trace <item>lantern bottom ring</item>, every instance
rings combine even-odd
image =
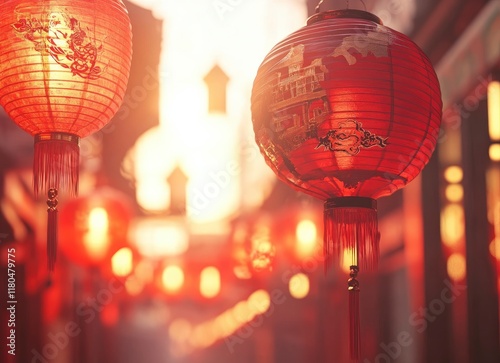
[[[344,197],[339,197],[327,199],[325,203],[325,210],[336,208],[354,207],[355,208],[366,208],[370,209],[377,210],[377,202],[375,199],[367,197],[348,196]]]
[[[74,144],[79,145],[80,139],[78,136],[70,133],[58,132],[52,132],[48,133],[41,133],[34,136],[35,143],[52,140],[66,141]]]

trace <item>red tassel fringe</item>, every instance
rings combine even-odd
[[[35,143],[33,172],[34,178],[34,192],[36,197],[50,188],[55,188],[67,192],[72,196],[76,195],[78,191],[79,165],[79,143],[65,140],[50,139],[48,140],[37,140]]]
[[[349,330],[350,338],[350,354],[352,362],[359,362],[360,358],[361,343],[360,330],[360,323],[359,300],[359,293],[360,293],[359,289],[349,289],[349,310],[350,332]]]
[[[324,209],[324,245],[325,267],[327,271],[335,258],[342,264],[344,257],[344,250],[349,251],[352,257],[351,265],[357,265],[366,270],[373,270],[378,265],[380,236],[378,229],[377,211],[375,209],[358,207],[333,207]]]

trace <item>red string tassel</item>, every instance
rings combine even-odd
[[[58,190],[68,191],[70,195],[76,195],[78,190],[79,164],[79,137],[73,134],[52,132],[54,133],[43,133],[35,135],[34,156],[33,172],[34,188],[35,198],[43,191],[48,191],[48,196],[47,203],[48,207],[47,236],[47,251],[48,267],[49,271],[53,271],[55,266],[57,253],[57,201]]]
[[[47,248],[48,268],[50,272],[54,270],[57,254],[57,226],[58,212],[57,207],[58,203],[57,196],[58,194],[57,189],[50,188],[48,192],[47,207],[48,216],[47,231]]]
[[[75,135],[63,133],[44,133],[35,136],[34,158],[33,171],[35,197],[51,188],[56,188],[60,191],[62,190],[67,191],[72,195],[77,195],[79,172],[78,174],[79,160],[79,137]]]
[[[369,270],[373,269],[378,265],[379,249],[379,242],[380,236],[378,230],[378,226],[376,205],[376,201],[370,198],[358,197],[340,197],[327,200],[325,204],[324,217],[324,245],[325,269],[329,268],[333,260],[337,260],[342,264],[344,257],[344,251],[348,252],[348,255],[352,256],[351,264],[360,266],[364,269]]]
[[[360,290],[359,287],[359,283],[356,278],[358,273],[358,266],[350,266],[350,279],[348,280],[349,302],[349,312],[350,332],[349,330],[350,338],[350,354],[352,362],[359,362],[360,358],[361,345],[360,328],[359,294]]]

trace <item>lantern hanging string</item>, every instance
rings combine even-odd
[[[360,292],[359,283],[357,279],[359,268],[357,265],[350,265],[350,277],[348,281],[349,301],[349,344],[351,360],[353,362],[359,362],[361,349],[360,318],[359,296]]]
[[[320,8],[324,1],[325,0],[320,0],[318,4],[315,9],[315,13],[319,13],[320,12]],[[365,0],[359,0],[363,5],[365,11],[367,11],[367,7],[365,2],[363,1]],[[349,9],[350,4],[350,0],[346,0],[346,9]]]
[[[320,8],[324,1],[325,0],[320,0],[318,4],[315,9],[315,13],[319,13],[320,12]]]
[[[47,207],[48,216],[47,233],[47,246],[48,268],[51,273],[54,269],[56,260],[57,252],[57,237],[58,201],[57,197],[59,192],[54,188],[50,188],[48,192]]]

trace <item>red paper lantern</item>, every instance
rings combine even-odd
[[[127,12],[121,0],[3,0],[0,18],[0,103],[12,119],[23,129],[35,137],[34,176],[34,188],[37,195],[42,191],[49,192],[49,220],[48,237],[49,267],[53,267],[55,259],[55,229],[57,205],[57,193],[60,188],[76,195],[78,184],[79,139],[95,132],[108,123],[121,105],[125,92],[131,64],[131,27]]]
[[[342,10],[317,13],[309,19],[306,26],[298,30],[276,45],[266,57],[258,70],[252,94],[252,118],[257,142],[268,164],[282,181],[300,191],[325,200],[324,222],[325,226],[324,251],[330,261],[333,255],[343,256],[346,249],[353,254],[349,290],[355,292],[359,290],[357,279],[358,266],[373,267],[377,263],[379,237],[376,212],[376,199],[391,194],[415,178],[429,160],[436,144],[441,120],[442,104],[438,80],[429,59],[408,37],[382,25],[380,19],[369,13],[357,10]],[[356,300],[358,294],[349,294]]]
[[[59,230],[62,251],[70,261],[78,265],[88,267],[92,266],[109,267],[111,258],[120,248],[127,246],[128,229],[132,216],[132,209],[131,204],[123,194],[110,188],[101,188],[91,194],[75,198],[69,201],[61,207]]]

